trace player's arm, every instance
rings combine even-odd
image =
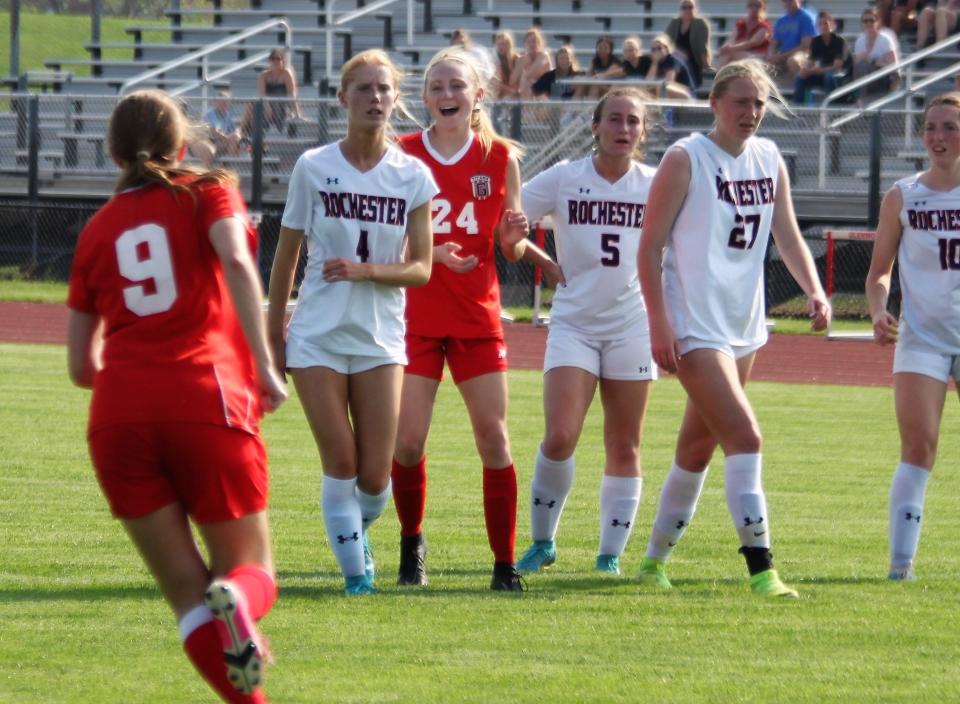
[[[637,267],[650,325],[652,354],[658,366],[670,373],[677,370],[678,351],[676,339],[667,317],[661,278],[663,250],[687,193],[691,171],[689,156],[682,148],[671,148],[666,153],[657,170],[650,188],[639,249]]]
[[[230,293],[238,319],[255,362],[257,377],[264,409],[269,411],[279,406],[287,397],[285,385],[274,366],[272,353],[267,338],[262,308],[263,293],[258,273],[247,242],[245,226],[239,218],[231,216],[214,222],[209,231],[209,239],[223,268],[224,278]]]
[[[898,187],[894,186],[885,195],[881,204],[876,239],[874,243],[870,266],[865,283],[865,290],[874,331],[874,339],[877,344],[885,345],[896,341],[898,329],[897,320],[887,309],[893,267],[902,234],[902,226],[899,215],[902,207],[902,195]]]
[[[329,282],[346,281],[370,281],[385,285],[403,287],[417,287],[425,285],[430,277],[432,263],[433,241],[431,222],[431,201],[429,200],[410,212],[408,216],[406,234],[407,241],[404,261],[394,264],[359,262],[344,258],[325,259],[323,266],[323,279]]]
[[[68,370],[71,381],[77,386],[83,388],[92,388],[95,374],[102,366],[102,328],[100,316],[71,309],[68,313]]]
[[[268,291],[267,333],[272,350],[275,364],[280,374],[285,372],[285,339],[284,335],[286,308],[292,291],[301,247],[305,234],[303,230],[281,226],[279,237],[271,270]]]
[[[780,158],[777,190],[775,194],[772,231],[778,251],[792,276],[807,296],[807,310],[813,330],[821,330],[826,328],[831,318],[831,308],[820,282],[813,259],[799,229],[793,208],[789,177],[784,161]]]

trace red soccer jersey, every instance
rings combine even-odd
[[[449,337],[472,338],[502,335],[500,297],[494,250],[494,230],[500,219],[505,199],[509,151],[503,144],[495,143],[485,158],[479,139],[475,137],[460,156],[446,162],[426,144],[424,132],[417,132],[399,137],[400,148],[429,165],[440,191],[432,200],[432,226],[435,246],[451,241],[460,244],[459,256],[476,255],[479,265],[468,273],[456,273],[441,264],[434,264],[427,286],[407,289],[406,319],[408,332],[427,337]]]
[[[262,413],[254,380],[254,363],[234,310],[219,260],[209,240],[209,228],[218,220],[238,214],[248,223],[245,205],[236,189],[209,183],[192,187],[196,200],[156,184],[119,193],[92,217],[78,238],[70,279],[68,306],[78,311],[99,316],[104,322],[103,368],[95,375],[90,417],[90,431],[120,422],[193,422],[225,425],[255,433]],[[247,224],[250,247],[256,248],[256,230]]]

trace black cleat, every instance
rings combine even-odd
[[[512,564],[496,562],[494,565],[490,588],[495,591],[522,592],[527,590],[526,582]]]
[[[397,585],[410,585],[423,586],[427,584],[427,578],[425,570],[425,556],[427,552],[427,545],[421,533],[414,536],[401,536],[400,559]]]

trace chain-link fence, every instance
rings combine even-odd
[[[62,279],[66,274],[77,234],[87,218],[111,194],[117,171],[107,152],[105,132],[116,97],[54,94],[28,95],[0,95],[0,195],[0,249],[3,265],[35,277]],[[807,225],[861,226],[869,224],[881,190],[900,177],[922,168],[925,157],[917,135],[919,110],[887,111],[876,118],[842,109],[830,112],[798,107],[785,119],[769,113],[759,133],[777,141],[790,173],[798,218]],[[193,144],[188,159],[196,165],[218,165],[237,171],[251,210],[261,214],[261,270],[266,276],[275,244],[289,176],[298,157],[306,150],[341,138],[346,132],[346,115],[334,99],[301,98],[295,106],[285,99],[233,99],[220,102],[214,95],[184,99],[184,110],[201,127],[212,119],[211,111],[220,110],[239,132],[235,142],[218,139],[204,127],[205,141]],[[527,179],[563,159],[575,159],[590,152],[592,144],[591,121],[594,101],[498,103],[491,110],[497,130],[524,144],[523,179]],[[709,130],[713,118],[707,103],[651,102],[645,162],[655,165],[670,144],[691,132]],[[499,262],[504,305],[531,306],[536,278],[530,265]],[[768,297],[771,310],[778,311],[799,293],[772,247],[769,258]],[[407,100],[413,119],[399,118],[394,126],[398,133],[415,130],[429,121],[414,85]],[[811,246],[822,270],[824,261],[818,230],[809,230]],[[862,281],[863,261],[850,262],[850,279]],[[547,233],[545,244],[552,251],[552,233]]]

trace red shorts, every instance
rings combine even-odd
[[[183,423],[130,424],[105,427],[91,433],[88,440],[91,457],[101,486],[114,516],[121,519],[136,519],[173,503],[180,503],[197,523],[213,523],[234,519],[264,510],[267,504],[268,476],[265,448],[259,436],[218,425]]]
[[[445,359],[456,384],[489,373],[507,371],[507,351],[503,337],[475,338],[438,338],[407,334],[406,343],[408,362],[404,372],[439,380],[443,378],[443,367]]]

